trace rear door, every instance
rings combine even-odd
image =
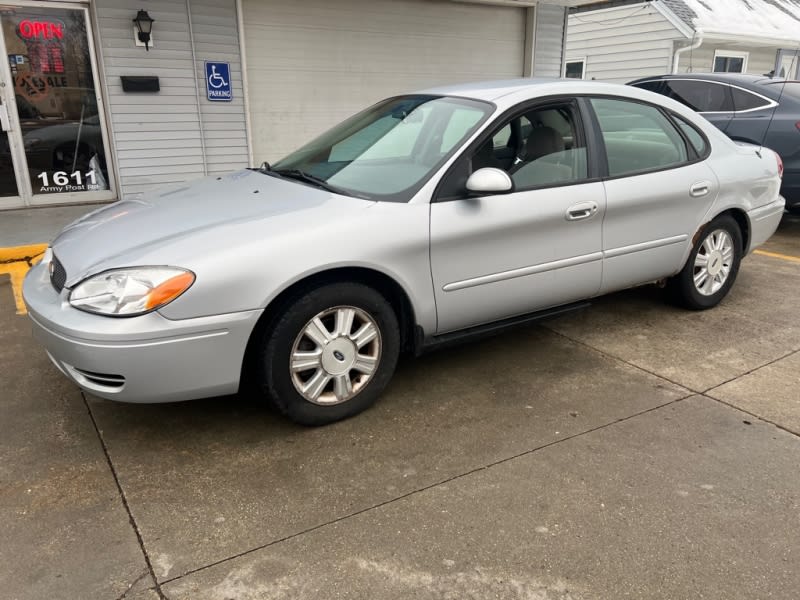
[[[606,211],[603,226],[603,278],[601,294],[669,276],[680,270],[692,238],[718,193],[718,180],[703,158],[706,153],[705,138],[687,122],[677,125],[657,106],[621,98],[593,98],[590,102],[596,116],[607,158],[608,175],[605,181]]]

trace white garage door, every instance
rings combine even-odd
[[[385,97],[441,84],[522,76],[523,71],[525,26],[525,9],[428,0],[244,0],[243,5],[254,157],[256,162],[277,160],[344,118]]]

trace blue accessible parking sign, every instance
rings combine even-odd
[[[217,62],[205,61],[205,69],[207,92],[207,99],[210,101],[219,101],[228,102],[232,100],[232,88],[230,74],[230,65],[226,62]]]

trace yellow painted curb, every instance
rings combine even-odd
[[[17,314],[23,315],[27,313],[22,297],[22,283],[29,268],[39,262],[47,248],[47,243],[21,246],[0,248],[0,275],[6,274],[10,276]]]
[[[791,262],[800,263],[800,257],[771,252],[762,250],[754,250],[753,253],[758,255],[770,257],[785,260]]]

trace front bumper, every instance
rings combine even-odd
[[[251,333],[262,311],[256,310],[181,320],[169,320],[157,312],[129,318],[104,317],[77,310],[68,304],[66,288],[60,295],[51,285],[48,274],[48,264],[43,261],[30,270],[24,282],[23,295],[33,326],[34,337],[43,344],[54,364],[68,377],[82,388],[99,397],[127,402],[146,403],[177,401],[235,393],[238,389],[245,350]]]
[[[782,218],[785,206],[785,201],[783,197],[779,196],[776,200],[770,203],[751,210],[747,213],[750,224],[750,243],[746,253],[748,253],[768,240],[776,230]]]

